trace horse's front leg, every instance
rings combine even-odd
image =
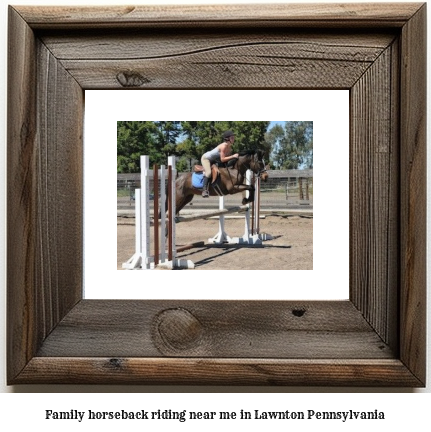
[[[252,185],[250,185],[248,190],[249,194],[248,198],[246,197],[243,198],[242,203],[244,205],[248,203],[254,202],[255,192],[255,187]]]
[[[241,185],[236,189],[236,193],[243,193],[248,191],[250,193],[249,194],[248,198],[244,196],[244,197],[242,200],[242,204],[244,205],[246,204],[254,201],[255,191],[255,187],[252,185]]]

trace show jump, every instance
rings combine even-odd
[[[123,269],[134,270],[146,270],[159,268],[172,269],[191,269],[195,267],[193,261],[177,258],[177,252],[199,246],[204,246],[205,242],[201,240],[186,246],[176,247],[175,227],[177,223],[186,223],[201,219],[218,216],[219,222],[218,232],[214,237],[207,240],[207,244],[232,244],[256,246],[261,245],[263,241],[273,239],[269,234],[260,233],[259,221],[260,213],[260,182],[261,178],[265,180],[267,176],[261,152],[244,152],[233,169],[220,169],[223,173],[217,187],[210,188],[215,196],[219,190],[219,209],[209,212],[184,216],[179,216],[179,212],[186,204],[190,202],[195,194],[200,194],[200,190],[192,185],[191,180],[192,173],[185,173],[177,178],[177,174],[174,156],[168,157],[168,167],[155,165],[151,170],[149,166],[149,156],[141,156],[141,188],[135,190],[135,253],[129,260],[122,265]],[[243,235],[238,237],[230,237],[225,230],[225,214],[238,213],[244,214],[245,227]],[[224,195],[233,194],[243,192],[247,195],[243,199],[243,205],[224,209]],[[151,221],[150,188],[150,179],[153,179],[153,217]],[[236,184],[231,180],[235,178]]]

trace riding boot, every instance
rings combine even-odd
[[[209,178],[205,176],[204,175],[203,184],[202,197],[207,198],[209,197],[209,184],[210,178]]]

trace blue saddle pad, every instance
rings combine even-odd
[[[203,172],[201,173],[192,173],[192,183],[193,187],[200,189],[204,188],[203,187],[203,182],[204,176]]]

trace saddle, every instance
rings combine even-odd
[[[219,174],[219,170],[217,164],[212,164],[211,167],[211,174],[212,180],[211,178],[211,183],[214,183],[216,180]],[[195,165],[193,171],[195,173],[203,173],[204,171],[204,169],[202,165]]]

